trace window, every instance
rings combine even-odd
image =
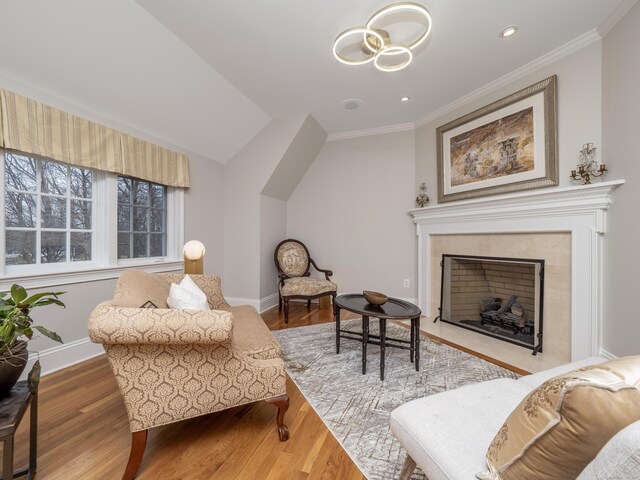
[[[118,176],[118,259],[153,257],[166,256],[166,220],[167,214],[166,187],[160,184]]]
[[[91,170],[66,165],[13,152],[4,152],[4,187],[5,265],[41,264],[88,261],[92,259],[92,228],[93,174]]]
[[[74,278],[114,278],[122,268],[138,267],[153,271],[165,271],[168,264],[179,268],[182,261],[184,193],[181,188],[169,187],[151,182],[61,163],[45,158],[14,151],[0,149],[0,185],[4,185],[4,192],[0,194],[0,211],[4,209],[4,216],[0,216],[2,231],[0,238],[0,277],[10,277],[14,281],[26,284],[40,285],[38,277],[45,275],[56,275],[56,281],[67,282],[67,274]]]

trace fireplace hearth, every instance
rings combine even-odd
[[[524,347],[531,349],[533,356],[542,351],[544,272],[544,260],[521,258],[509,258],[443,254],[441,264],[442,270],[441,285],[440,314],[434,321],[438,320]]]

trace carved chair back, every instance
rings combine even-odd
[[[286,275],[288,277],[301,277],[309,275],[310,263],[310,258],[308,250],[302,242],[294,239],[288,239],[279,243],[275,250],[274,257],[275,263],[279,273]]]

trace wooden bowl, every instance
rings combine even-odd
[[[371,291],[363,291],[363,294],[366,300],[371,304],[376,306],[380,306],[388,301],[388,297],[382,293]]]

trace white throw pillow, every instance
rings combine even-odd
[[[169,296],[167,302],[169,308],[179,309],[210,310],[207,300],[206,295],[193,281],[188,275],[185,275],[179,285],[174,283],[171,284]]]

